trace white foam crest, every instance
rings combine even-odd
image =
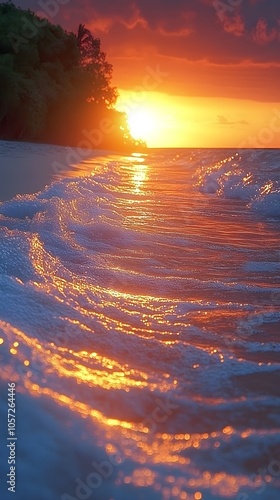
[[[266,174],[266,169],[262,172],[259,165],[257,173],[255,172],[256,168],[246,163],[244,159],[236,155],[219,162],[211,166],[199,168],[196,173],[196,185],[200,191],[206,194],[213,194],[225,199],[242,200],[246,202],[248,207],[260,215],[265,217],[280,218],[280,190],[278,186],[277,176],[272,180],[265,178]],[[275,169],[267,169],[267,176],[272,175]]]

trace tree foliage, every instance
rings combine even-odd
[[[111,82],[113,69],[112,65],[107,62],[105,53],[101,49],[101,42],[99,38],[95,38],[88,29],[84,25],[80,24],[78,30],[77,39],[77,43],[80,53],[80,65],[91,77],[92,86],[91,89],[92,98],[89,98],[97,103],[104,101],[106,105],[111,106],[114,104],[117,98],[117,93],[116,88],[112,87],[110,83]]]
[[[112,126],[107,128],[111,133],[104,134],[101,143],[95,143],[96,147],[109,147],[118,149],[135,145],[134,139],[130,136],[125,115],[114,109],[118,91],[111,84],[113,67],[107,62],[106,55],[101,49],[100,39],[93,37],[83,24],[79,26],[77,35],[65,31],[59,26],[54,25],[30,11],[17,8],[10,2],[0,3],[0,139],[33,140],[56,143],[76,145],[83,137],[84,130],[98,130],[102,121],[109,120]]]

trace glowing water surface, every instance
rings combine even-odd
[[[279,498],[280,435],[279,430],[279,323],[280,313],[279,184],[279,151],[161,150],[142,155],[122,156],[111,154],[88,158],[62,172],[50,172],[52,185],[34,195],[21,195],[0,205],[0,323],[1,389],[5,395],[7,381],[17,383],[18,433],[20,440],[18,458],[18,499],[47,500],[77,498],[78,477],[87,487],[84,496],[100,500],[161,499],[199,500],[261,498],[275,500]],[[101,484],[91,473],[99,473],[94,464],[108,463]],[[56,151],[46,149],[45,160],[53,161]],[[38,153],[37,146],[29,146],[29,161]],[[1,397],[1,414],[5,415],[5,399]]]

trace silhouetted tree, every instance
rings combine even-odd
[[[11,139],[34,140],[73,145],[82,139],[82,133],[85,128],[89,130],[98,129],[102,120],[107,119],[111,124],[110,133],[104,134],[104,141],[96,146],[119,148],[135,144],[128,131],[126,115],[118,112],[113,108],[117,95],[116,89],[111,85],[112,75],[112,66],[107,62],[106,55],[101,49],[100,39],[94,37],[84,25],[80,25],[77,35],[65,31],[59,26],[55,26],[46,20],[41,19],[29,10],[23,10],[14,6],[11,2],[0,4],[0,138]],[[30,27],[30,36],[26,37],[23,25]]]
[[[80,24],[78,28],[77,40],[77,44],[80,51],[80,64],[83,69],[89,73],[92,82],[91,91],[92,96],[88,99],[98,103],[103,101],[106,105],[111,106],[115,104],[118,95],[116,88],[111,85],[113,69],[112,65],[108,63],[105,52],[101,51],[101,42],[99,38],[95,38],[89,30],[84,25]]]

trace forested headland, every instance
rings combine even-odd
[[[117,89],[112,86],[112,65],[107,61],[106,54],[102,51],[100,39],[94,37],[84,25],[77,26],[77,34],[67,32],[60,25],[54,25],[47,20],[39,17],[31,11],[15,7],[11,2],[0,3],[0,139],[30,141],[66,145],[106,149],[127,150],[135,148],[142,149],[145,145],[134,140],[131,136],[128,128],[126,115],[114,109],[117,97]]]

